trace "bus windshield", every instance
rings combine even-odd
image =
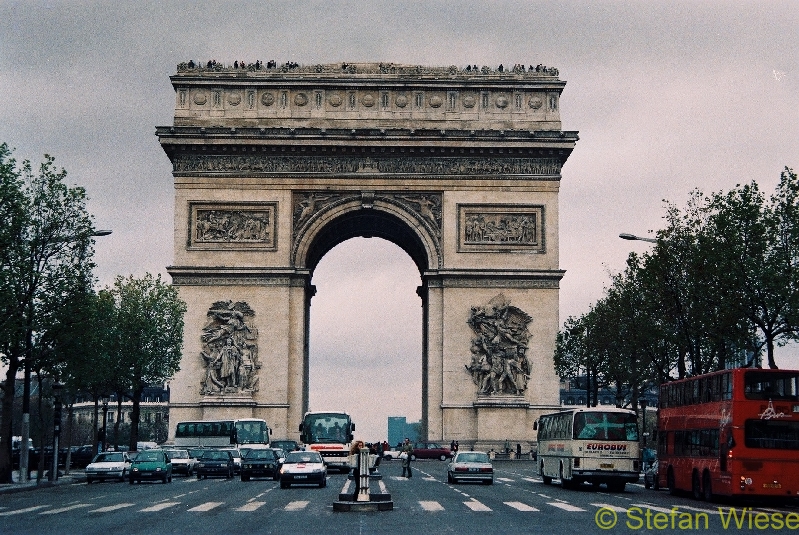
[[[607,412],[580,412],[575,414],[574,419],[573,435],[574,439],[591,440],[638,441],[638,432],[635,414]]]
[[[235,422],[237,442],[239,444],[266,444],[269,442],[268,429],[265,421],[261,420],[239,420]]]
[[[328,414],[320,413],[318,414],[308,414],[305,416],[304,427],[308,436],[306,441],[310,443],[347,443],[350,426],[350,420],[347,415],[339,414]]]

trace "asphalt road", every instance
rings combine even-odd
[[[2,496],[0,503],[0,533],[69,535],[154,534],[319,534],[520,534],[524,533],[567,534],[663,532],[742,533],[788,531],[799,531],[799,508],[794,504],[738,504],[697,502],[686,496],[671,496],[665,491],[645,490],[642,484],[629,485],[624,493],[609,493],[602,487],[567,490],[540,482],[532,462],[497,462],[495,485],[445,483],[445,461],[418,461],[413,464],[413,478],[402,478],[398,460],[382,464],[383,481],[394,502],[393,512],[334,512],[332,505],[347,480],[344,474],[330,474],[327,487],[296,487],[282,489],[272,480],[248,481],[175,477],[172,483],[146,483],[134,485],[112,482],[56,486]],[[796,527],[785,526],[795,518]]]

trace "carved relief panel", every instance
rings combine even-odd
[[[276,219],[277,203],[190,203],[188,248],[193,249],[246,249],[275,250],[277,246],[276,241]]]
[[[510,252],[515,251],[544,253],[543,227],[544,221],[544,207],[537,205],[458,205],[458,251],[463,252]]]
[[[252,323],[254,312],[246,302],[234,302],[230,300],[215,302],[207,312],[208,321],[201,331],[202,346],[201,357],[204,363],[204,376],[200,383],[202,395],[251,394],[258,391],[259,387],[258,371],[261,367],[258,355],[258,332]]]
[[[472,307],[468,322],[474,333],[471,343],[471,362],[464,367],[471,375],[480,395],[521,395],[526,392],[531,372],[530,362],[527,356],[528,342],[531,336],[528,327],[532,319],[528,314],[516,307],[510,305],[510,301],[501,293],[484,305]]]

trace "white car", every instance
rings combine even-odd
[[[448,483],[456,483],[460,481],[477,481],[489,485],[493,484],[494,476],[493,466],[487,453],[483,452],[467,451],[462,452],[458,452],[450,462],[447,468],[447,479]]]
[[[322,458],[318,452],[308,451],[296,451],[287,453],[284,461],[279,471],[280,487],[285,489],[294,484],[314,484],[320,487],[325,487],[327,478],[327,470]]]
[[[130,458],[126,452],[104,452],[96,455],[90,464],[86,467],[85,472],[87,480],[87,484],[91,484],[94,480],[115,479],[119,481],[124,481],[129,475],[131,463]]]
[[[181,449],[164,449],[165,452],[171,461],[173,469],[173,473],[185,474],[187,476],[191,476],[194,474],[198,460],[190,456],[187,450]]]

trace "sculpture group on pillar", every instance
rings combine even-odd
[[[526,392],[530,375],[530,362],[526,355],[530,333],[527,328],[532,319],[528,314],[510,304],[503,294],[499,294],[484,306],[472,307],[468,322],[475,334],[471,344],[471,363],[465,366],[478,388],[478,393],[482,395],[521,395]]]
[[[258,360],[257,339],[257,330],[246,320],[255,314],[246,302],[219,301],[213,304],[207,314],[209,321],[203,329],[201,337],[203,345],[201,355],[204,361],[205,373],[201,385],[201,394],[208,395],[251,393],[258,391],[259,378],[256,371],[262,366]]]

